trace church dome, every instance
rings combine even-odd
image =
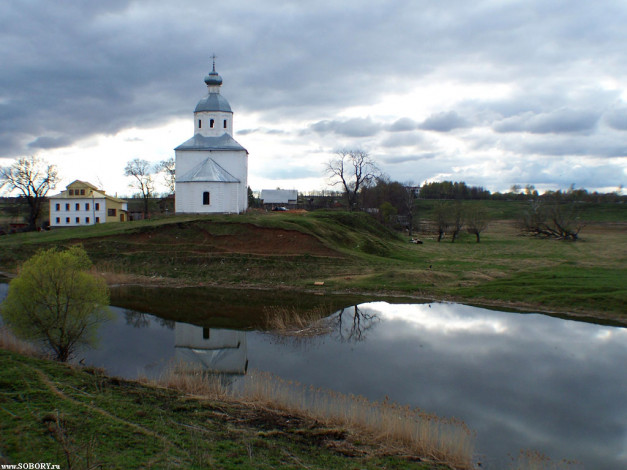
[[[205,77],[204,81],[207,85],[208,86],[221,86],[223,81],[222,82],[222,78],[215,70],[215,66],[214,64],[214,69]]]
[[[194,112],[232,112],[231,108],[227,100],[220,95],[220,88],[223,82],[222,77],[215,71],[215,55],[214,58],[212,71],[205,77],[204,81],[206,84],[209,92],[207,96],[199,101]]]
[[[200,112],[213,112],[217,111],[226,112],[232,112],[230,105],[224,97],[218,93],[209,93],[207,96],[199,101],[194,111],[195,113]]]

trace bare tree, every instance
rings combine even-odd
[[[330,160],[327,164],[325,172],[333,185],[342,184],[349,210],[353,210],[358,208],[358,197],[360,189],[374,180],[379,175],[379,170],[366,151],[358,149],[342,149],[335,152],[336,157]]]
[[[143,209],[144,218],[148,218],[148,205],[149,199],[152,195],[154,190],[153,172],[154,174],[153,166],[146,160],[135,158],[127,163],[124,175],[134,178],[128,186],[139,191],[143,199],[144,205],[144,211]]]
[[[440,242],[447,230],[450,224],[450,219],[449,214],[450,208],[450,204],[446,202],[443,203],[438,201],[435,205],[434,210],[434,219],[436,226],[438,234],[437,242]]]
[[[566,240],[577,240],[579,233],[585,224],[579,219],[576,208],[574,204],[561,204],[557,202],[552,203],[541,200],[536,200],[531,202],[529,209],[524,214],[521,223],[521,227],[523,231],[536,236]]]
[[[161,161],[158,165],[158,171],[163,174],[164,180],[170,192],[170,194],[174,194],[175,190],[175,160],[172,156],[171,158]]]
[[[379,322],[379,316],[375,313],[369,313],[361,309],[358,304],[354,306],[342,309],[337,314],[334,321],[335,325],[335,333],[342,342],[359,342],[364,340],[367,333],[370,330]]]
[[[407,217],[408,232],[409,237],[413,237],[414,217],[417,211],[416,204],[416,193],[417,187],[411,182],[409,182],[404,185],[405,192],[405,196],[403,202],[403,211]]]
[[[48,163],[36,156],[20,158],[10,166],[0,168],[0,187],[6,187],[9,192],[18,191],[23,195],[29,205],[28,226],[29,230],[34,230],[36,227],[37,220],[41,215],[48,191],[55,189],[56,185],[60,180],[56,166]]]
[[[454,205],[452,206],[448,216],[450,221],[449,225],[453,228],[451,241],[453,244],[458,237],[463,227],[464,222],[463,217],[463,206],[460,201],[456,201]]]
[[[484,208],[480,207],[474,207],[466,211],[465,217],[465,221],[466,227],[467,232],[471,234],[475,234],[477,243],[480,243],[480,233],[484,231],[487,227],[489,222],[489,217],[487,212]]]

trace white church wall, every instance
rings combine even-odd
[[[217,112],[199,112],[195,113],[194,126],[194,134],[201,134],[202,136],[213,137],[221,136],[225,132],[232,136],[233,128],[232,123],[233,125],[232,113],[221,112],[215,111]],[[211,119],[214,119],[214,128],[211,127]],[[224,121],[226,121],[226,127],[224,127]]]
[[[237,213],[242,212],[245,208],[242,204],[241,195],[239,197],[238,184],[233,183],[201,182],[195,182],[191,183],[176,183],[175,211],[178,213]],[[203,192],[209,192],[210,205],[203,204]]]

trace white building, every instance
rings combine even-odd
[[[276,190],[262,189],[260,198],[263,202],[264,207],[271,209],[278,206],[292,209],[297,207],[298,191],[295,189],[290,190],[274,189]]]
[[[66,187],[66,190],[59,194],[49,197],[50,211],[50,227],[71,227],[98,224],[108,222],[123,222],[128,220],[127,201],[107,195],[104,191],[87,182],[76,180]]]
[[[194,137],[175,148],[175,212],[180,213],[241,213],[247,209],[248,196],[247,191],[248,151],[233,139],[233,113],[228,102],[220,93],[222,79],[215,69],[215,59],[212,72],[204,79],[208,89],[208,95],[199,101],[194,112]]]

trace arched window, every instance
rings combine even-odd
[[[204,192],[203,193],[203,205],[210,205],[210,193],[206,191]]]
[[[215,123],[214,119],[210,119],[210,128],[214,128],[214,125]]]

